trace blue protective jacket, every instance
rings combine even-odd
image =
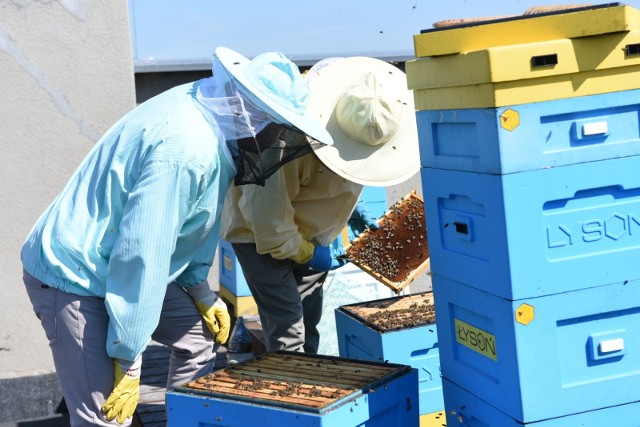
[[[195,96],[199,81],[173,88],[143,103],[119,120],[98,142],[79,166],[65,187],[36,222],[22,249],[21,257],[25,270],[40,281],[68,293],[104,298],[109,318],[107,352],[111,357],[133,360],[142,353],[158,323],[167,286],[172,280],[186,287],[206,281],[218,242],[221,213],[225,196],[235,174],[235,169],[226,149],[223,138],[213,120]]]

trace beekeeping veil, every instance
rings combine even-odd
[[[309,92],[307,82],[302,78],[296,65],[279,52],[267,52],[250,60],[228,48],[218,48],[213,56],[213,76],[198,87],[197,98],[212,115],[224,138],[237,170],[234,182],[238,185],[254,183],[264,185],[265,180],[285,163],[310,152],[313,147],[332,143],[332,138],[318,118],[305,110]]]

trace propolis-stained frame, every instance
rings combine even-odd
[[[397,202],[378,220],[379,230],[365,230],[346,247],[346,254],[350,261],[380,282],[398,294],[429,267],[430,263],[424,207],[424,200],[413,190]],[[396,269],[399,274],[391,275]],[[419,216],[414,210],[419,210]]]

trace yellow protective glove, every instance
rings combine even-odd
[[[315,245],[308,241],[303,239],[301,242],[298,252],[294,256],[290,257],[291,260],[299,264],[305,264],[309,262],[313,256],[315,248]]]
[[[132,417],[139,401],[140,391],[140,378],[142,357],[133,362],[119,359],[114,359],[114,386],[113,390],[101,409],[108,421],[116,418],[118,423],[122,424],[130,417]]]
[[[203,318],[209,330],[214,334],[216,342],[222,345],[226,343],[229,337],[230,331],[230,317],[225,303],[219,298],[217,294],[210,289],[208,283],[205,282],[197,285],[185,288],[185,291],[190,295]]]

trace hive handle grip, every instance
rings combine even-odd
[[[454,226],[452,232],[455,233],[454,235],[463,240],[470,241],[474,241],[474,231],[473,222],[471,218],[466,217],[462,215],[459,215],[452,219],[450,225]],[[445,228],[448,224],[446,224]]]
[[[557,54],[550,54],[546,55],[533,56],[531,59],[531,67],[534,68],[548,67],[552,67],[558,64],[558,58]]]
[[[630,44],[625,46],[625,52],[626,56],[633,56],[640,55],[640,44]]]

